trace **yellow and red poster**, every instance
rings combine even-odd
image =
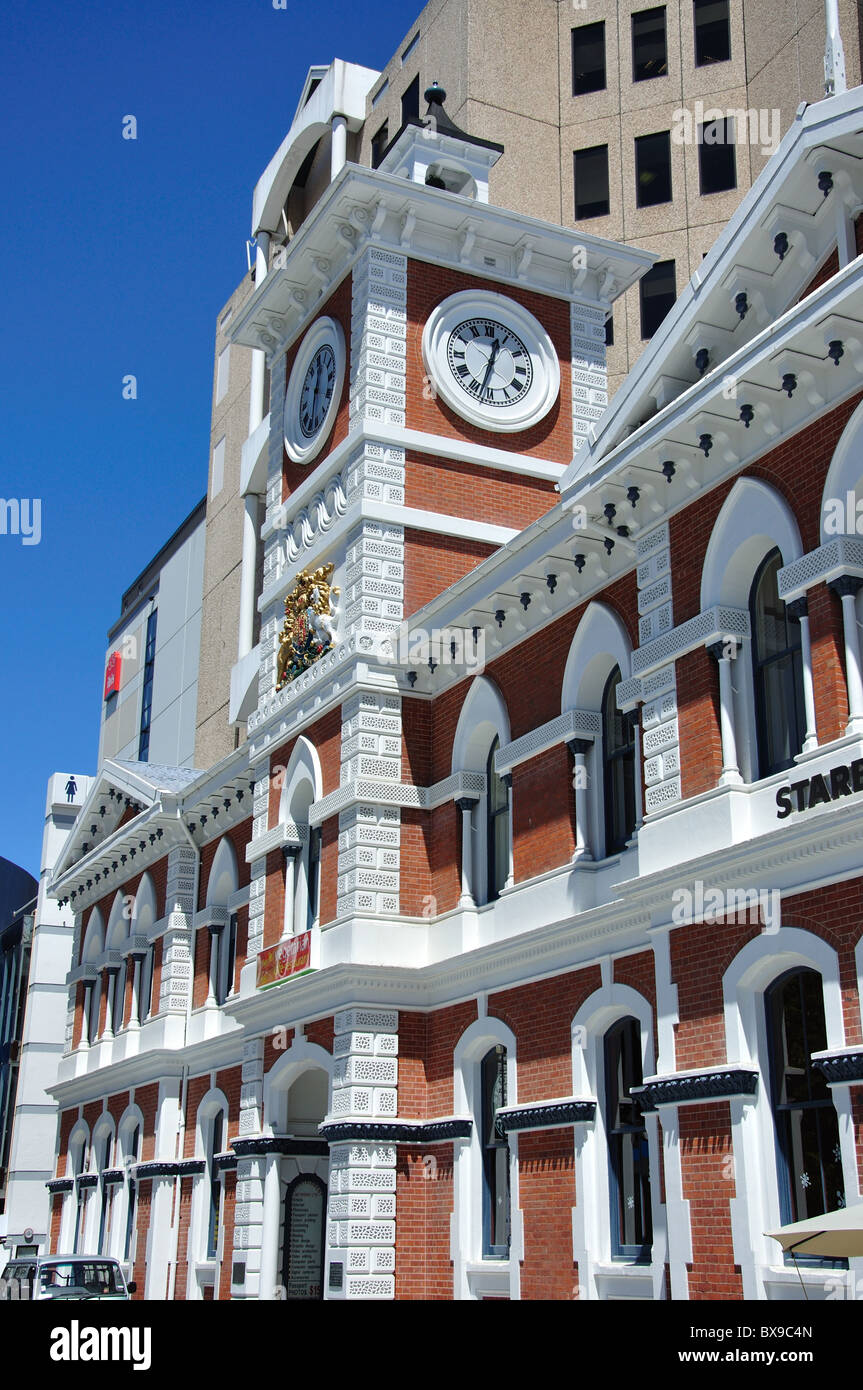
[[[257,971],[256,984],[259,989],[269,987],[289,978],[306,972],[312,969],[311,955],[312,933],[308,931],[278,943],[260,952],[257,958]]]

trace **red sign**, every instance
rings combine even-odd
[[[301,974],[311,969],[311,932],[308,931],[278,943],[260,952],[257,958],[257,973],[256,982],[257,988],[266,988],[293,976]]]
[[[122,660],[121,652],[115,650],[109,657],[106,669],[104,692],[104,700],[112,694],[119,691]]]

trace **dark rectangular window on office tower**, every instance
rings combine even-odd
[[[638,207],[645,207],[671,201],[672,195],[670,132],[666,131],[637,137],[635,141],[636,171],[636,201]]]
[[[372,138],[371,155],[372,169],[378,168],[382,160],[384,151],[389,141],[388,130],[388,124],[386,121]]]
[[[606,144],[575,151],[574,158],[575,219],[586,219],[609,214],[609,191],[608,148]]]
[[[603,20],[595,23],[578,27],[572,30],[572,76],[574,97],[606,88],[605,38],[605,24]]]
[[[675,302],[676,296],[676,268],[674,259],[655,263],[639,282],[641,319],[641,339],[650,339],[657,330]]]
[[[420,79],[418,73],[403,93],[401,100],[401,113],[402,125],[411,120],[418,119],[420,112]]]
[[[632,15],[633,81],[641,81],[665,75],[668,71],[667,58],[666,14],[665,5],[642,11]]]
[[[145,658],[142,689],[142,699],[139,734],[138,762],[148,762],[149,751],[155,648],[157,616],[155,608],[149,615],[147,624]]]
[[[703,196],[736,188],[735,126],[733,118],[725,118],[700,125],[698,129],[698,147],[700,192]]]
[[[702,66],[730,60],[731,52],[729,5],[728,0],[694,0],[695,66]]]

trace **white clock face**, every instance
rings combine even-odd
[[[457,385],[473,399],[487,405],[504,409],[522,400],[533,382],[533,368],[529,352],[520,338],[504,324],[489,318],[472,318],[458,325],[449,335],[447,346],[447,360]]]
[[[496,293],[473,290],[451,295],[431,312],[423,333],[423,355],[427,372],[442,399],[463,418],[486,429],[511,432],[528,428],[546,416],[560,393],[560,368],[552,340],[536,318],[516,302]]]
[[[284,411],[284,431],[285,447],[289,457],[295,462],[306,464],[318,454],[329,436],[338,408],[344,382],[345,366],[344,336],[340,324],[332,318],[323,317],[313,323],[301,345],[296,357],[286,391]]]
[[[316,352],[307,370],[300,395],[299,412],[300,429],[306,440],[314,439],[320,431],[334,394],[336,375],[336,358],[332,347],[328,342]]]

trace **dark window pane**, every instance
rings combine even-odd
[[[826,1080],[812,1063],[812,1054],[827,1047],[821,976],[816,972],[805,968],[779,978],[765,995],[770,1049],[771,1094],[780,1160],[781,1204],[784,1221],[795,1221],[824,1214],[846,1205],[837,1116]]]
[[[784,603],[778,595],[778,572],[782,565],[782,555],[777,548],[765,558],[756,575],[750,595],[750,612],[752,627],[752,652],[755,693],[758,760],[758,776],[762,778],[793,765],[793,758],[801,750],[805,732],[800,625],[789,617]]]
[[[483,1059],[480,1067],[481,1089],[481,1142],[483,1154],[483,1244],[485,1257],[503,1258],[508,1254],[510,1231],[509,1153],[506,1136],[496,1118],[496,1111],[507,1104],[506,1081],[506,1051],[501,1045],[491,1048]]]
[[[388,123],[385,122],[372,139],[371,156],[372,164],[372,168],[376,168],[380,165],[384,151],[388,143]]]
[[[572,53],[573,95],[580,95],[604,89],[606,84],[605,49],[605,25],[603,21],[572,29]]]
[[[639,207],[651,206],[672,200],[670,132],[665,131],[640,137],[635,139],[636,163],[636,200]]]
[[[615,667],[608,679],[603,697],[602,715],[603,725],[605,827],[605,854],[609,855],[622,850],[633,833],[636,821],[635,804],[635,742],[632,722],[616,707],[616,691],[621,679],[620,669]]]
[[[736,188],[736,167],[734,122],[731,117],[704,124],[698,127],[698,143],[700,190],[702,196]]]
[[[696,67],[729,60],[731,55],[729,12],[728,0],[694,0],[695,56]]]
[[[487,819],[486,823],[487,845],[487,901],[491,902],[497,899],[506,883],[509,870],[509,798],[507,786],[494,768],[494,757],[501,743],[497,736],[492,744],[487,761]]]
[[[605,1043],[605,1073],[607,1132],[611,1181],[612,1233],[612,1254],[633,1258],[649,1258],[652,1234],[648,1140],[640,1108],[631,1095],[632,1088],[642,1084],[640,1027],[636,1019],[626,1017],[608,1031]]]
[[[610,313],[605,324],[605,343],[607,347],[614,345],[614,323],[613,314]]]
[[[632,15],[633,81],[641,81],[667,74],[666,9],[662,6],[643,11]]]
[[[643,339],[650,339],[657,330],[675,302],[676,295],[675,262],[671,260],[658,262],[640,279],[641,325],[641,334]]]
[[[608,149],[607,144],[577,151],[574,155],[575,219],[582,219],[605,215],[609,213],[609,194]]]
[[[420,81],[418,73],[403,93],[401,101],[401,111],[402,123],[419,118],[420,98]]]

